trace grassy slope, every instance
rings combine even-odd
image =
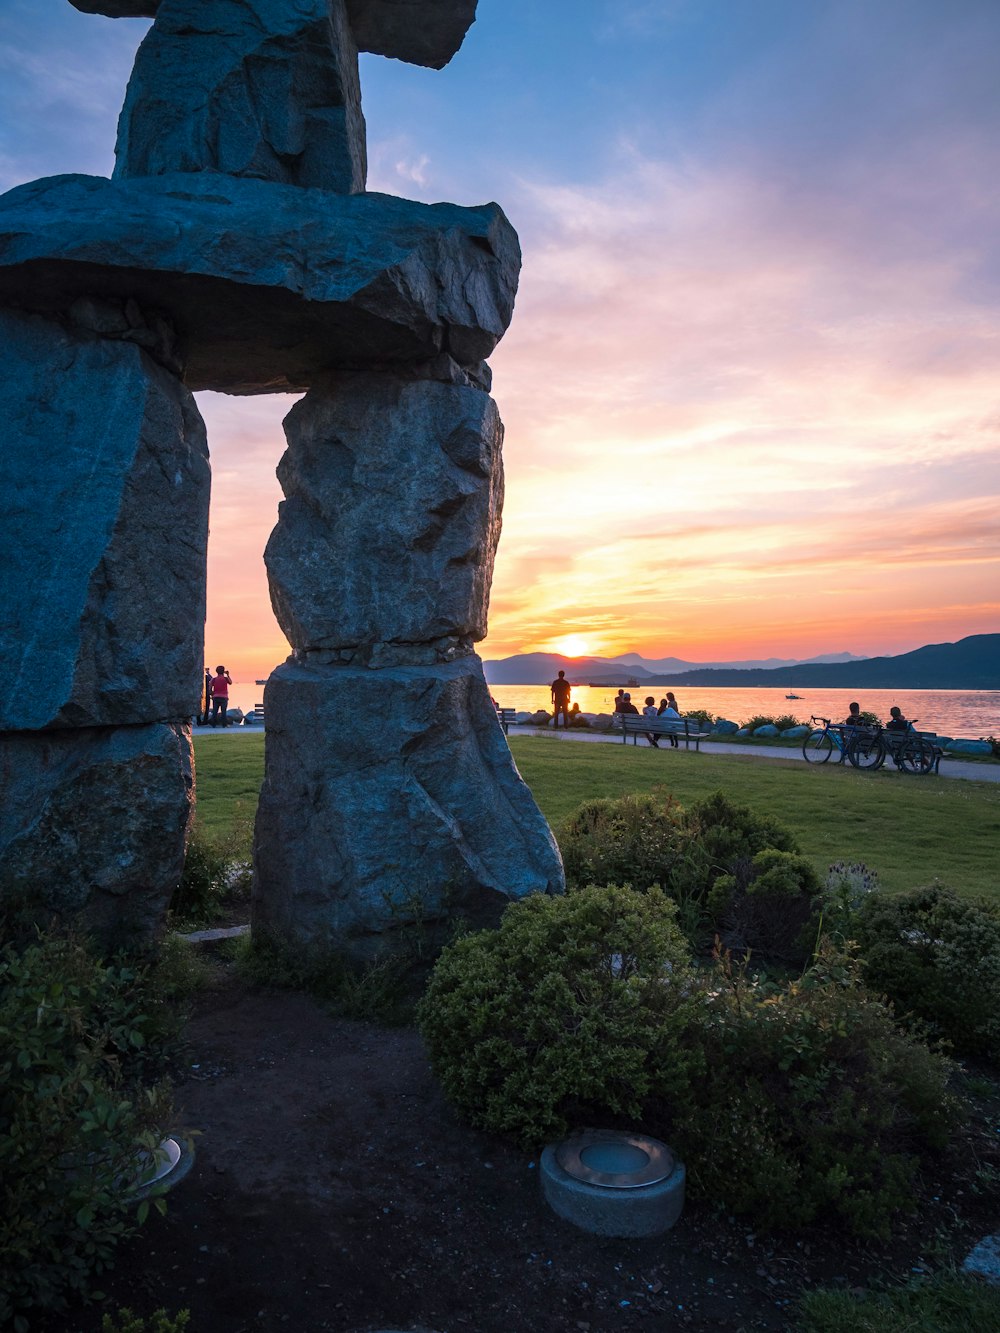
[[[1000,785],[882,772],[868,775],[831,764],[816,769],[801,762],[645,749],[641,747],[561,743],[543,738],[511,737],[511,748],[520,770],[550,822],[556,827],[582,800],[663,786],[686,805],[720,787],[738,801],[773,813],[791,827],[820,871],[837,859],[862,861],[877,871],[886,890],[902,890],[939,878],[958,891],[1000,895],[996,856],[1000,826]],[[254,808],[263,770],[263,735],[196,742],[199,818],[208,832],[225,831],[239,801],[247,811]]]

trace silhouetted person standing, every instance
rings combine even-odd
[[[565,678],[565,672],[561,669],[551,685],[551,695],[554,712],[553,722],[554,728],[558,728],[558,719],[561,712],[564,720],[564,729],[569,727],[569,703],[571,691],[571,685]]]

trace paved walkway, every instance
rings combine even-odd
[[[781,746],[753,745],[711,741],[702,743],[702,752],[798,762],[806,763],[801,747],[787,748]],[[941,760],[940,777],[946,777],[1000,783],[1000,764],[976,763],[948,756]],[[555,733],[549,728],[534,728],[526,726],[517,726],[511,729],[511,735],[529,735],[542,736],[559,743],[580,741],[624,744],[619,734],[587,732],[582,729],[559,730]],[[670,748],[661,743],[660,749]]]
[[[702,753],[719,754],[806,763],[800,746],[786,748],[778,746],[735,744],[711,741],[703,743]],[[622,745],[621,735],[613,733],[588,731],[582,728],[566,730],[514,725],[510,735],[543,737],[553,743],[611,743]],[[941,760],[940,773],[941,778],[955,778],[1000,784],[1000,763],[975,763],[947,756]],[[195,738],[228,735],[233,736],[263,734],[260,726],[248,727],[231,725],[225,728],[193,727]],[[670,750],[665,743],[660,749]]]

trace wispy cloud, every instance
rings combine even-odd
[[[526,259],[515,325],[495,356],[496,389],[507,423],[508,493],[506,527],[496,575],[490,645],[509,650],[528,608],[546,604],[555,618],[595,616],[614,603],[632,627],[645,612],[657,652],[676,642],[677,603],[747,608],[768,619],[775,599],[809,597],[819,584],[827,613],[853,626],[856,652],[898,648],[896,622],[909,613],[918,624],[926,596],[941,597],[932,574],[948,569],[952,585],[981,576],[981,598],[1000,572],[997,359],[1000,313],[970,290],[966,275],[985,255],[973,245],[935,247],[874,190],[869,205],[823,209],[817,197],[801,197],[779,176],[689,163],[671,166],[631,156],[615,178],[590,186],[524,181],[517,202]],[[865,619],[861,622],[855,571],[863,571]],[[902,615],[881,619],[886,600]]]

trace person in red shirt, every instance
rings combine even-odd
[[[214,728],[217,724],[216,719],[221,715],[223,727],[227,726],[228,696],[229,687],[232,683],[231,677],[224,666],[217,666],[216,674],[211,683],[212,704],[211,724]]]

